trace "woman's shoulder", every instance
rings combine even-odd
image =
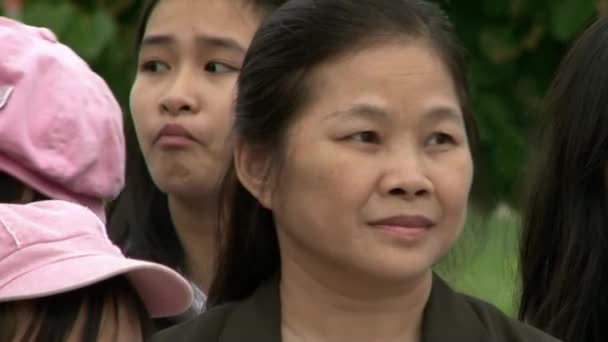
[[[454,341],[487,342],[558,342],[560,341],[537,329],[509,317],[492,304],[454,291],[438,277],[435,277],[430,299],[425,310],[424,327],[425,342]],[[256,291],[257,295],[246,300],[222,305],[209,310],[192,320],[162,331],[153,338],[153,342],[202,341],[211,342],[218,341],[220,337],[227,341],[240,341],[247,337],[252,341],[281,341],[276,334],[280,334],[278,305],[278,299],[268,294],[272,287],[268,290]]]
[[[435,277],[430,299],[425,315],[427,333],[432,337],[426,341],[441,341],[450,336],[457,336],[461,339],[472,341],[515,342],[559,342],[559,340],[533,327],[508,316],[495,306],[480,299],[463,294],[454,291],[438,277]]]
[[[221,333],[228,318],[237,306],[237,303],[229,303],[211,309],[207,311],[195,318],[162,331],[158,333],[152,338],[152,342],[200,341],[213,342],[218,340]]]

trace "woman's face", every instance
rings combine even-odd
[[[320,65],[311,73],[312,100],[296,117],[287,135],[286,157],[278,179],[274,179],[275,191],[266,196],[258,196],[266,207],[272,209],[277,229],[283,266],[294,265],[316,274],[355,274],[362,279],[404,280],[428,274],[432,265],[449,250],[463,229],[473,172],[473,165],[460,104],[450,74],[433,48],[425,40],[413,40],[406,43],[389,43],[364,49]]]
[[[225,142],[233,120],[233,101],[235,94],[235,84],[246,50],[261,19],[257,11],[239,1],[217,0],[192,1],[188,0],[160,0],[152,12],[146,27],[140,50],[137,75],[131,91],[130,104],[139,143],[151,175],[156,185],[163,191],[173,195],[200,198],[214,195],[217,183],[229,158]]]

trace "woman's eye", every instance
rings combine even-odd
[[[455,143],[455,139],[450,135],[445,133],[434,133],[429,140],[429,145],[438,145],[453,144]]]
[[[238,68],[228,65],[224,63],[216,62],[211,62],[206,64],[204,68],[206,72],[215,73],[225,73],[238,71]]]
[[[165,71],[169,69],[168,65],[162,62],[155,60],[150,60],[152,61],[147,61],[141,64],[141,71],[155,73]]]
[[[369,143],[378,143],[380,142],[380,138],[378,134],[376,132],[372,131],[362,131],[364,132],[359,132],[348,137],[350,138],[350,139],[358,142]]]

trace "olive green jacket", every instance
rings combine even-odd
[[[518,342],[522,341],[539,342],[557,342],[558,340],[545,334],[534,328],[509,318],[493,306],[482,301],[452,291],[442,279],[434,275],[430,298],[424,313],[422,332],[423,342],[453,341],[458,342]],[[278,277],[274,277],[259,287],[252,296],[242,301],[219,306],[208,311],[193,320],[160,332],[151,340],[155,342],[179,342],[183,341],[218,342],[282,342]]]

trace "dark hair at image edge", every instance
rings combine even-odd
[[[125,188],[119,198],[109,207],[109,218],[108,231],[111,239],[122,248],[128,256],[160,263],[187,274],[189,273],[184,249],[178,237],[169,212],[167,196],[156,187],[148,170],[137,140],[132,117],[128,115],[126,129],[127,151],[127,180]],[[144,3],[135,37],[135,47],[138,52],[145,32],[148,20],[152,12],[161,0],[149,0]],[[286,0],[233,0],[251,6],[255,9],[260,10],[260,15],[266,15]]]
[[[608,213],[606,165],[608,158],[608,18],[601,18],[589,27],[575,43],[563,60],[548,93],[542,134],[543,144],[535,155],[537,162],[532,176],[524,215],[521,242],[520,268],[522,285],[519,318],[565,341],[608,341],[608,328],[605,323],[608,312],[608,297],[605,290],[608,285]]]
[[[473,150],[477,139],[473,115],[469,107],[469,90],[462,52],[453,35],[451,25],[439,7],[431,2],[412,0],[301,0],[289,2],[271,15],[255,35],[248,52],[239,78],[234,133],[238,142],[264,149],[272,155],[274,164],[268,172],[278,172],[283,161],[287,132],[299,110],[310,100],[313,87],[307,76],[319,64],[369,46],[389,42],[402,42],[406,44],[413,39],[425,39],[433,46],[452,76],[464,116],[468,136]],[[261,282],[278,272],[280,266],[279,249],[272,213],[260,205],[257,201],[237,180],[233,163],[225,177],[222,190],[224,209],[220,217],[222,230],[219,239],[219,252],[215,279],[209,292],[207,304],[211,307],[227,302],[242,299],[250,295]]]

